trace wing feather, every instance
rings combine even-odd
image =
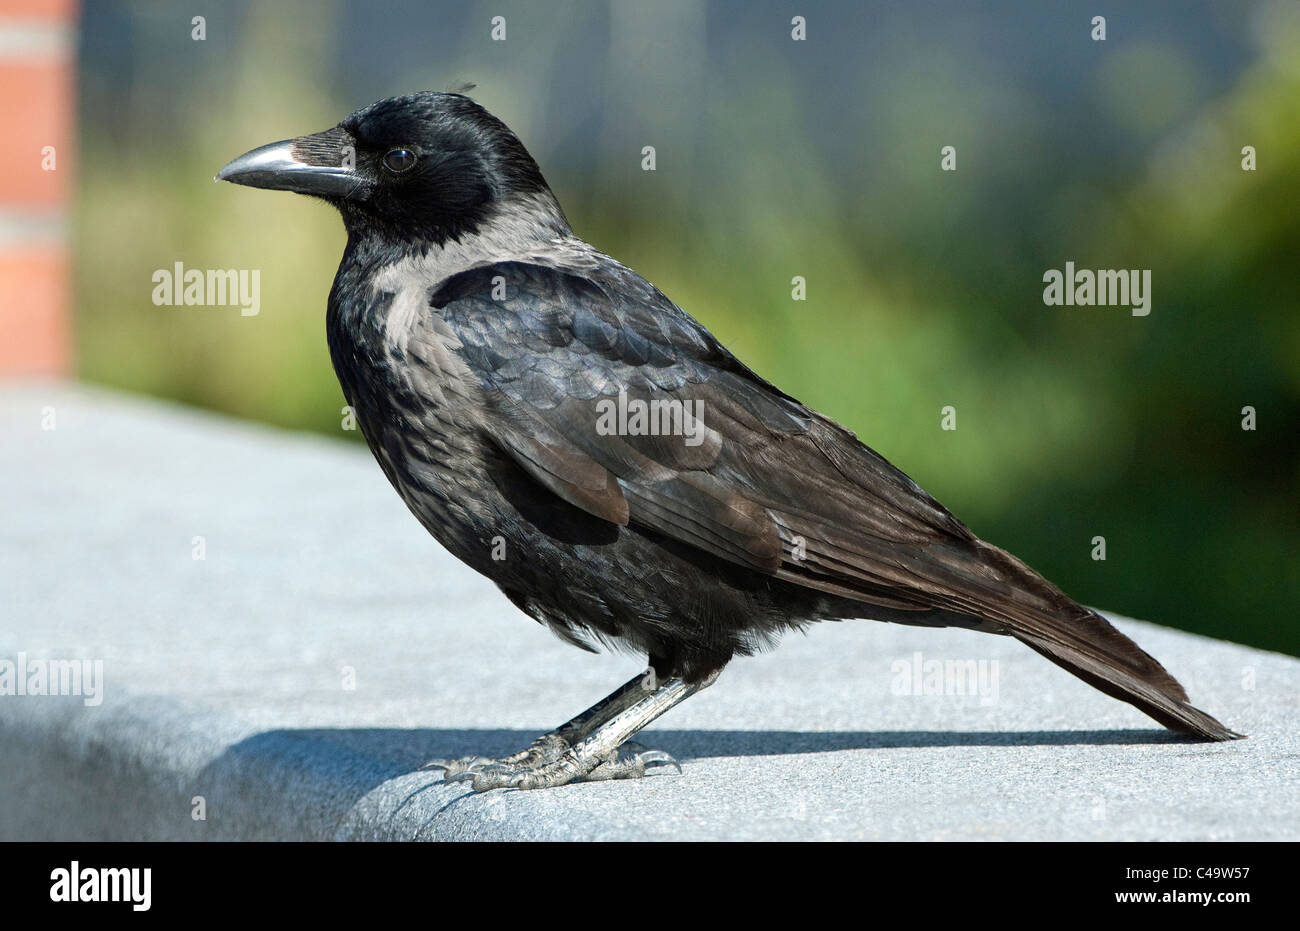
[[[697,323],[643,279],[609,259],[586,264],[580,274],[542,264],[507,262],[472,269],[449,279],[431,295],[431,304],[462,343],[461,354],[480,383],[493,414],[488,429],[495,442],[541,485],[571,504],[611,523],[644,527],[737,564],[810,589],[917,614],[919,623],[943,623],[934,612],[976,620],[982,629],[1012,635],[1109,694],[1130,702],[1162,722],[1214,740],[1238,736],[1187,703],[1181,686],[1152,658],[1093,611],[1078,605],[1010,554],[984,543],[914,482],[842,427],[804,406],[746,368]],[[601,429],[601,408],[658,401],[700,406],[703,428],[685,435]],[[507,297],[498,301],[497,281],[504,277]]]

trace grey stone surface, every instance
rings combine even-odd
[[[103,703],[89,707],[81,696],[0,696],[0,839],[1294,839],[1300,836],[1296,727],[1300,709],[1300,660],[1119,618],[1116,622],[1165,663],[1202,706],[1251,739],[1218,746],[1183,742],[1129,707],[1093,691],[1014,641],[959,631],[929,631],[861,621],[820,625],[763,656],[735,661],[714,687],[667,714],[643,738],[680,758],[685,771],[636,781],[474,795],[415,768],[428,757],[511,752],[583,708],[642,668],[639,657],[585,654],[561,643],[514,609],[492,586],[449,557],[410,517],[364,449],[328,439],[285,433],[183,408],[65,384],[0,385],[0,660],[72,658],[103,661]],[[921,660],[984,662],[988,695],[916,694],[906,673],[919,652]],[[195,537],[204,538],[205,559],[193,559]],[[57,428],[41,429],[50,407]],[[200,796],[207,818],[193,819]]]

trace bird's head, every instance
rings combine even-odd
[[[229,162],[215,178],[258,188],[293,191],[322,198],[339,209],[350,234],[410,243],[439,244],[476,231],[484,224],[511,211],[524,211],[555,236],[569,232],[566,220],[532,156],[509,128],[464,94],[426,92],[382,100],[350,115],[332,129],[259,147]]]

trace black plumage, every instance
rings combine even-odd
[[[636,726],[710,681],[727,662],[815,620],[860,617],[927,626],[959,626],[1013,636],[1108,694],[1132,703],[1163,724],[1211,740],[1238,736],[1188,703],[1181,685],[1137,645],[1012,556],[982,541],[923,490],[847,430],[785,394],[740,363],[707,330],[644,279],[575,237],[534,161],[506,126],[460,94],[419,94],[375,103],[325,133],[258,149],[222,170],[228,180],[317,194],[340,208],[349,240],[330,295],[326,328],[333,364],[367,441],[385,473],[418,519],[453,554],[494,581],[515,605],[577,645],[606,642],[643,651],[660,679],[679,684],[641,711],[628,687],[513,759],[462,764],[477,787],[549,785],[575,778],[637,774],[641,763],[613,760],[606,740],[584,758],[580,741],[614,732],[611,720],[625,711]],[[611,407],[642,402],[687,436],[604,429]],[[682,420],[681,411],[701,411],[701,421]]]

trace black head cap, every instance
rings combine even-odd
[[[338,207],[351,235],[414,243],[442,243],[477,231],[486,223],[527,217],[545,235],[562,235],[570,229],[538,166],[513,131],[464,94],[425,92],[382,100],[350,115],[332,130],[255,149],[226,166],[217,178],[254,186],[291,190],[320,197]]]

